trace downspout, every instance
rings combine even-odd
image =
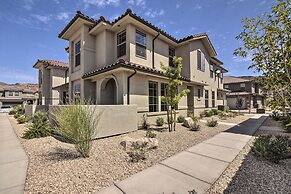
[[[67,82],[67,78],[68,70],[70,69],[66,69],[65,72],[65,85]]]
[[[128,75],[127,82],[127,103],[129,106],[130,102],[130,78],[134,76],[137,72],[136,68],[135,70],[134,68],[134,73],[132,73],[129,77]]]
[[[158,32],[158,33],[154,38],[152,41],[152,68],[154,69],[155,68],[154,63],[154,58],[155,50],[154,52],[155,48],[155,42],[156,38],[160,35],[160,32]]]

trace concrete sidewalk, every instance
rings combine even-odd
[[[11,193],[16,194],[24,192],[24,187],[26,176],[28,161],[26,154],[15,133],[8,119],[8,115],[5,113],[0,113],[0,193],[2,194],[7,193]]]
[[[240,151],[248,142],[252,136],[265,120],[267,116],[257,115],[241,123],[237,126],[235,126],[224,132],[222,132],[211,138],[169,158],[120,182],[116,183],[112,186],[98,193],[101,194],[138,194],[178,193],[191,193],[191,191],[195,191],[198,193],[204,193],[211,187],[237,155]]]

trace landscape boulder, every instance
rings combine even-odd
[[[145,143],[147,143],[148,150],[149,149],[155,149],[158,145],[158,140],[155,138],[147,138],[147,137],[136,139],[126,136],[121,142],[120,144],[121,144],[126,151],[130,150],[132,146],[132,145],[135,141],[138,145],[141,145]]]
[[[192,118],[190,117],[186,117],[183,123],[183,127],[184,126],[188,128],[192,127],[191,126],[192,124],[193,126],[194,122]]]

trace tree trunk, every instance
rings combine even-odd
[[[173,120],[174,124],[174,130],[175,132],[176,124],[176,110],[174,108],[174,122]]]

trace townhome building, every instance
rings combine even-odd
[[[108,21],[102,16],[97,20],[89,17],[78,11],[75,16],[68,24],[59,35],[58,37],[68,41],[69,45],[69,93],[70,99],[79,98],[90,100],[93,104],[102,105],[117,105],[136,104],[138,108],[138,113],[142,115],[146,113],[148,117],[152,117],[160,115],[165,115],[167,107],[161,100],[161,96],[165,95],[165,91],[168,81],[161,68],[161,64],[168,66],[173,66],[173,56],[179,56],[183,58],[183,67],[181,77],[183,84],[178,90],[189,89],[190,93],[180,101],[178,108],[179,114],[187,114],[187,112],[193,112],[197,114],[206,109],[215,108],[222,106],[226,103],[226,91],[223,87],[223,73],[227,72],[222,63],[217,57],[216,51],[207,34],[195,34],[181,39],[177,39],[145,20],[128,9],[126,12],[112,22]]]
[[[37,85],[35,84],[1,84],[0,87],[0,109],[1,107],[1,106],[6,105],[13,106],[25,104],[36,104],[37,102],[38,96],[38,92]]]
[[[38,70],[38,82],[39,100],[38,104],[41,105],[57,105],[66,103],[68,100],[68,93],[69,79],[68,74],[69,64],[67,63],[54,60],[37,60],[37,61],[33,66],[34,68]]]
[[[230,90],[230,92],[226,94],[227,100],[227,104],[230,109],[238,109],[238,100],[240,99],[242,103],[242,105],[241,109],[250,109],[261,108],[266,105],[265,104],[265,103],[267,96],[262,90],[260,85],[255,80],[256,76],[237,76],[239,77],[231,76],[225,76],[224,79],[224,88]]]

